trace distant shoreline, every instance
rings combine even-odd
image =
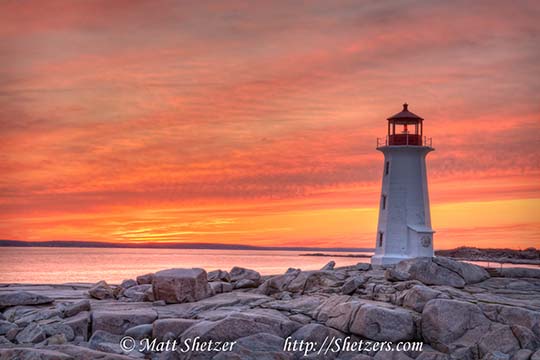
[[[504,249],[481,249],[469,247],[459,247],[459,248],[448,250],[439,250],[435,251],[435,255],[447,257],[460,261],[475,261],[502,264],[507,264],[540,265],[540,250],[536,250],[535,248],[529,248],[524,250]],[[332,257],[370,258],[370,255],[360,254],[342,254],[344,255],[327,254],[318,252],[316,253],[309,253],[299,255],[301,256]]]
[[[435,251],[436,255],[448,257],[460,261],[477,261],[499,263],[535,265],[540,265],[540,251],[532,247],[523,250],[507,249],[496,249],[492,248],[480,249],[472,247],[459,247],[459,248],[448,250],[441,250]]]
[[[343,252],[372,252],[375,250],[371,248],[329,248],[307,247],[290,247],[268,246],[258,246],[214,243],[120,243],[101,242],[83,241],[62,241],[64,240],[34,242],[15,240],[0,240],[0,247],[56,247],[79,248],[127,248],[131,249],[135,248],[154,249],[193,249],[216,250],[250,250],[255,251],[259,250],[268,251],[320,251]]]
[[[304,256],[321,257],[338,257],[357,258],[371,258],[372,256],[373,255],[359,254],[341,254],[337,255],[335,254],[315,253],[306,253],[304,254],[300,254],[300,256]]]

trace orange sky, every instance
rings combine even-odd
[[[401,104],[407,100],[412,111],[426,119],[424,130],[437,150],[428,156],[428,171],[436,249],[462,245],[522,248],[540,245],[540,7],[536,1],[376,2],[368,1],[252,2],[104,1],[3,1],[0,10],[0,238],[25,240],[164,241],[207,242],[286,246],[374,247],[383,156],[375,150],[376,138],[385,135],[387,117],[401,110]]]

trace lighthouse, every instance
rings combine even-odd
[[[433,247],[433,236],[434,232],[431,226],[430,207],[427,182],[426,155],[433,150],[431,138],[425,138],[423,130],[423,119],[408,110],[408,104],[404,104],[402,111],[388,118],[387,138],[377,139],[377,149],[384,154],[384,163],[383,170],[375,253],[371,260],[372,265],[386,265],[393,264],[405,259],[417,257],[430,257],[434,256]]]

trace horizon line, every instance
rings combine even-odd
[[[93,248],[153,248],[164,249],[168,248],[173,249],[214,249],[221,250],[225,249],[230,250],[272,250],[295,251],[310,251],[321,250],[341,252],[373,252],[375,248],[353,248],[335,247],[281,246],[261,246],[237,244],[215,243],[201,243],[193,242],[185,243],[179,242],[155,243],[149,242],[133,243],[121,243],[93,241],[59,240],[31,241],[20,240],[0,239],[0,247],[70,247]]]

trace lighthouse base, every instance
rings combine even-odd
[[[374,265],[379,266],[383,266],[395,264],[401,262],[399,261],[415,258],[411,256],[399,255],[386,254],[388,255],[375,255],[371,257],[371,264]]]

